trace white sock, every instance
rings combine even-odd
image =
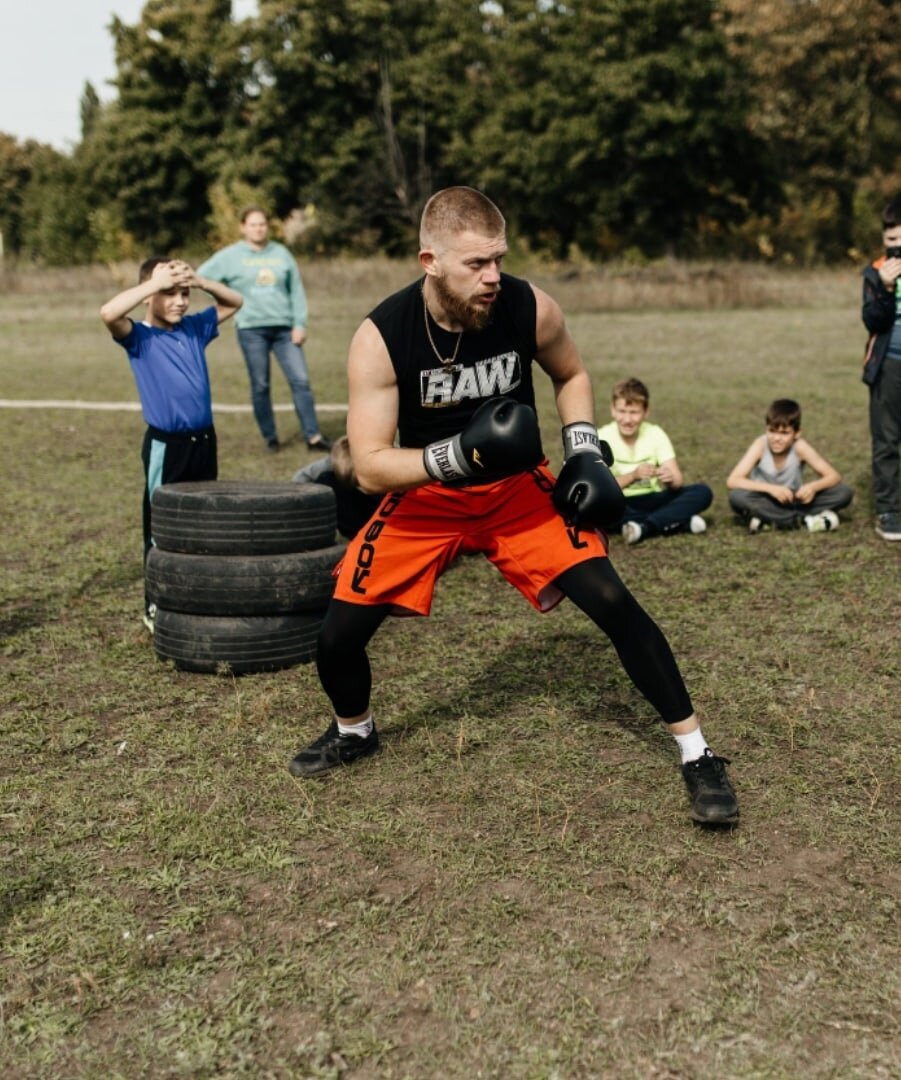
[[[690,733],[674,736],[681,752],[681,759],[683,764],[698,759],[703,756],[708,745],[699,727]]]
[[[368,737],[371,733],[373,729],[373,721],[371,712],[364,720],[357,723],[351,724],[345,724],[336,718],[338,730],[341,735],[351,735],[363,738]]]

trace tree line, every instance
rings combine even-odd
[[[424,200],[438,187],[463,182],[486,190],[504,210],[516,240],[529,250],[558,258],[742,257],[806,263],[854,257],[878,240],[878,210],[901,186],[901,60],[893,0],[328,0],[260,0],[257,16],[235,22],[229,0],[147,0],[136,26],[112,19],[116,61],[115,99],[105,104],[89,82],[81,98],[81,141],[68,153],[0,133],[0,224],[7,253],[55,265],[130,258],[152,251],[203,249],[235,239],[239,207],[259,203],[279,219],[284,237],[298,252],[408,252]]]

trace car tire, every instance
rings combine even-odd
[[[243,675],[277,670],[312,660],[315,656],[317,640],[324,613],[236,617],[199,615],[160,609],[156,613],[153,638],[154,649],[161,659],[173,661],[177,668],[191,672]]]
[[[334,588],[332,571],[344,554],[345,544],[335,544],[318,550],[275,555],[229,556],[187,554],[152,548],[147,559],[145,576],[148,599],[162,609],[188,613],[225,616],[290,614],[324,609],[330,601]]]
[[[212,481],[161,485],[154,491],[151,503],[151,531],[155,545],[162,550],[199,555],[271,555],[320,549],[334,544],[336,529],[335,497],[331,489],[323,485],[285,482],[231,481]]]

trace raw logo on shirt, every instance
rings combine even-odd
[[[521,381],[521,369],[519,353],[509,352],[498,356],[480,360],[470,367],[459,364],[450,365],[421,372],[421,406],[428,408],[440,408],[454,405],[464,400],[490,398],[503,395],[519,385]]]

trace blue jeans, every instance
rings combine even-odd
[[[270,353],[274,353],[289,385],[302,432],[308,441],[316,438],[320,433],[310,381],[302,347],[295,345],[291,339],[291,329],[286,327],[237,328],[237,337],[249,373],[253,411],[263,439],[268,443],[277,439],[276,425],[271,401],[270,382]]]
[[[678,489],[665,489],[659,492],[627,497],[623,522],[634,521],[645,525],[649,535],[673,533],[687,529],[691,517],[701,513],[709,507],[713,499],[713,493],[709,486],[703,483],[685,485]]]

